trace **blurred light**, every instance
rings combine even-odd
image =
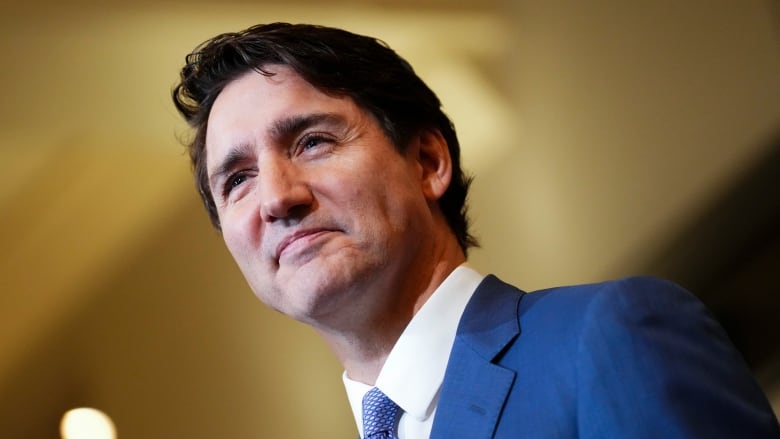
[[[77,408],[66,412],[61,421],[60,430],[63,439],[116,439],[116,433],[114,425],[110,418],[101,411],[91,408]]]

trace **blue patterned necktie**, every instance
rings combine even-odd
[[[400,407],[396,404],[380,390],[374,386],[363,398],[362,404],[363,410],[363,423],[364,439],[398,439],[395,429],[396,425],[396,420]]]

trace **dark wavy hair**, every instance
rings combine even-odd
[[[424,129],[438,129],[447,143],[453,166],[451,183],[439,201],[439,206],[464,252],[478,244],[475,238],[469,233],[466,200],[471,178],[465,175],[460,165],[460,147],[453,124],[443,112],[439,98],[415,73],[412,67],[382,41],[333,28],[303,24],[274,23],[254,26],[239,32],[221,34],[197,46],[194,51],[186,56],[186,64],[180,72],[180,81],[171,92],[175,106],[195,131],[195,135],[187,146],[193,166],[197,187],[214,226],[221,229],[215,203],[208,184],[205,142],[209,114],[216,98],[226,85],[247,71],[254,70],[266,75],[273,74],[262,69],[269,65],[286,65],[317,89],[329,95],[349,97],[361,108],[373,116],[399,151],[404,151],[413,135]]]

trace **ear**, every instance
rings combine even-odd
[[[450,184],[452,176],[452,163],[447,143],[438,129],[433,128],[421,130],[417,136],[416,148],[412,148],[422,172],[421,179],[423,194],[429,202],[437,202],[446,191]]]

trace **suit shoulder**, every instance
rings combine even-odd
[[[635,276],[620,279],[594,283],[556,287],[535,291],[528,294],[523,300],[527,311],[535,307],[554,307],[573,308],[583,312],[586,308],[610,306],[626,306],[630,308],[641,306],[663,307],[671,304],[688,303],[693,306],[703,306],[695,296],[680,286],[670,281],[650,276]]]
[[[744,362],[720,326],[696,297],[672,282],[650,277],[632,277],[605,282],[545,289],[523,295],[521,300],[519,318],[521,331],[517,341],[501,360],[501,365],[523,373],[527,379],[513,404],[534,413],[534,418],[564,412],[565,416],[550,420],[548,424],[565,426],[568,419],[587,419],[571,428],[582,437],[646,437],[650,431],[659,437],[777,437],[777,424],[767,401]],[[524,404],[528,394],[538,391],[533,404]]]
[[[680,286],[668,280],[650,276],[634,276],[593,283],[561,286],[548,288],[530,292],[529,294],[548,295],[573,294],[587,295],[590,294],[612,294],[616,293],[657,291],[674,290],[686,294],[690,294]]]
[[[628,277],[621,279],[596,283],[552,288],[536,291],[525,295],[521,301],[518,316],[521,323],[525,322],[527,327],[535,325],[550,331],[565,331],[581,335],[588,332],[585,328],[611,328],[620,332],[639,326],[660,324],[672,326],[684,331],[692,325],[704,325],[708,332],[724,337],[725,333],[702,302],[688,291],[672,282],[652,277]]]

